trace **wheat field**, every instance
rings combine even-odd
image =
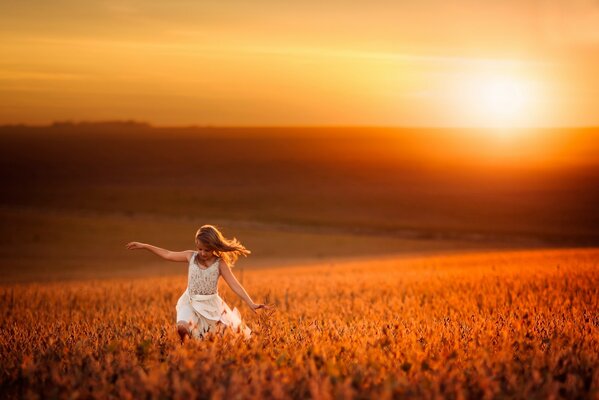
[[[238,307],[254,333],[248,341],[230,332],[201,341],[189,340],[181,345],[175,328],[175,302],[186,286],[186,276],[68,282],[3,285],[0,289],[2,322],[0,329],[0,388],[3,398],[125,398],[225,399],[294,398],[332,399],[337,398],[599,398],[599,249],[593,249],[498,252],[388,259],[254,270],[234,271],[254,300],[275,303],[277,309],[255,315],[221,284],[221,294],[230,305]]]

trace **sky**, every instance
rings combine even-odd
[[[229,1],[23,0],[0,2],[0,124],[45,124],[57,121],[137,120],[165,126],[201,125],[255,126],[259,125],[432,126],[599,126],[599,7],[597,0],[462,0],[346,1],[328,0],[291,2],[277,0]]]

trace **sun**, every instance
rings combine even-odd
[[[471,125],[493,128],[510,128],[530,126],[533,122],[535,92],[532,83],[520,77],[505,75],[485,75],[481,74],[467,77],[459,89],[460,106],[463,110],[463,115]]]
[[[482,111],[488,113],[490,117],[501,117],[507,119],[513,119],[525,111],[525,107],[528,100],[528,94],[523,84],[514,80],[508,79],[498,79],[485,82],[480,85],[480,94]]]

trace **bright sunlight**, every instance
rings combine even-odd
[[[494,128],[510,128],[530,126],[536,122],[537,112],[535,105],[537,94],[532,83],[520,77],[505,75],[481,75],[469,76],[458,88],[459,104],[468,120],[472,121],[473,125]]]

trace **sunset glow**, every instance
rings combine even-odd
[[[491,120],[495,120],[497,123],[502,124],[510,125],[525,114],[527,104],[530,100],[530,96],[523,84],[515,81],[505,80],[492,80],[481,85],[481,104]]]
[[[496,76],[480,75],[469,79],[461,84],[459,96],[461,97],[460,106],[464,107],[467,115],[465,118],[483,127],[500,128],[509,128],[534,125],[534,117],[536,113],[535,106],[536,99],[534,89],[530,83],[518,78],[506,76]]]
[[[477,126],[585,126],[598,124],[599,71],[599,7],[587,1],[577,0],[563,4],[541,1],[470,2],[381,2],[342,4],[330,1],[295,4],[264,0],[248,3],[236,1],[229,2],[91,1],[83,3],[64,0],[48,3],[3,2],[0,6],[0,124],[15,123],[43,124],[63,120],[97,120],[134,119],[160,125],[256,125]]]

